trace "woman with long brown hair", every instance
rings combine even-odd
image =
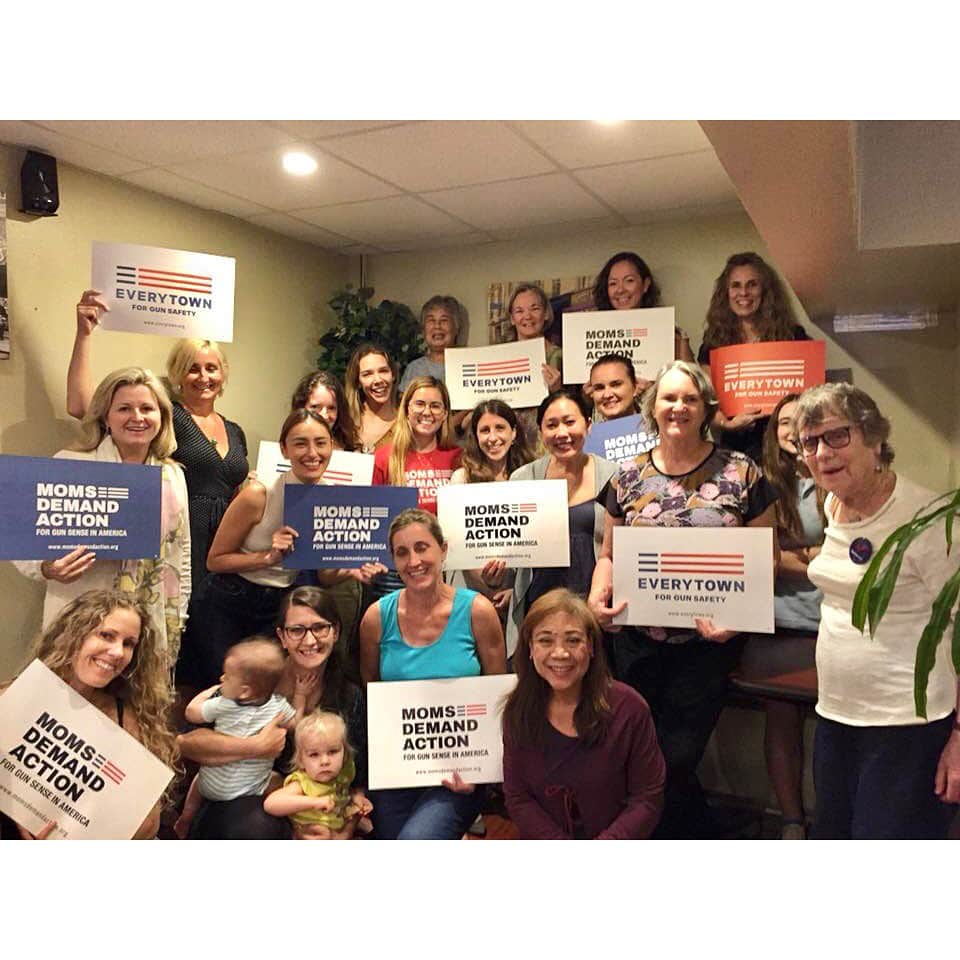
[[[345,375],[345,389],[349,414],[355,427],[358,447],[363,453],[372,453],[380,446],[388,442],[397,416],[398,394],[398,369],[383,347],[373,342],[359,344],[350,358]]]
[[[754,252],[743,252],[729,257],[722,273],[718,276],[707,312],[703,340],[696,359],[709,372],[711,351],[719,347],[742,344],[810,339],[803,327],[797,323],[782,283],[773,268]],[[756,462],[760,462],[763,437],[768,418],[761,415],[760,408],[751,408],[729,419],[718,409],[713,425],[721,445],[747,454]]]

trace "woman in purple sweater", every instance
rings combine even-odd
[[[612,680],[606,664],[599,623],[584,602],[569,590],[558,587],[533,602],[522,624],[513,663],[519,680],[504,708],[504,789],[508,811],[523,839],[646,839],[652,834],[662,810],[665,769],[647,702],[631,688]]]

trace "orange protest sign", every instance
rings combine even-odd
[[[742,413],[745,409],[759,407],[764,415],[770,414],[779,400],[788,393],[800,393],[810,387],[821,384],[825,381],[825,345],[823,341],[779,341],[728,346],[714,349],[710,353],[710,368],[712,381],[723,413],[729,417]]]

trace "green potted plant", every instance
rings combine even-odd
[[[401,372],[408,363],[424,351],[418,319],[406,304],[383,299],[376,307],[369,304],[375,291],[371,286],[355,290],[349,283],[344,289],[336,292],[328,304],[337,316],[334,324],[319,338],[320,354],[317,358],[317,367],[335,374],[343,381],[350,356],[360,343],[370,340],[377,341],[385,347],[390,357],[398,366]]]
[[[910,545],[925,531],[943,521],[948,553],[953,545],[952,536],[954,520],[960,509],[960,489],[942,495],[920,510],[911,521],[894,531],[875,554],[855,594],[852,619],[853,625],[862,631],[867,622],[873,635],[886,610],[898,577],[904,557]],[[946,581],[932,606],[930,619],[923,630],[917,648],[914,678],[915,707],[918,715],[926,718],[927,688],[930,673],[934,665],[937,651],[960,593],[960,569]],[[954,667],[960,674],[960,617],[956,617],[953,624],[951,654]]]

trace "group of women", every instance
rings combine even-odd
[[[68,376],[68,410],[81,419],[83,441],[68,456],[163,466],[162,541],[159,559],[132,562],[98,559],[82,548],[53,561],[17,564],[24,573],[48,581],[38,657],[163,760],[214,765],[269,756],[283,770],[291,740],[278,719],[246,739],[203,728],[181,733],[174,747],[174,669],[180,699],[218,680],[227,649],[249,634],[275,635],[288,656],[278,689],[300,713],[320,708],[342,714],[357,759],[357,786],[365,786],[366,737],[362,685],[371,682],[517,673],[517,685],[504,707],[504,796],[509,814],[523,837],[685,837],[710,835],[695,772],[723,704],[728,678],[746,644],[760,656],[784,642],[810,649],[819,627],[820,717],[815,748],[816,836],[942,836],[960,791],[960,735],[955,722],[956,678],[944,650],[932,670],[929,722],[912,712],[912,651],[935,593],[957,562],[932,532],[905,565],[885,619],[872,641],[850,629],[850,606],[866,561],[887,534],[933,496],[890,471],[889,425],[863,390],[839,383],[783,398],[772,416],[723,417],[707,373],[693,359],[687,336],[676,330],[675,355],[650,382],[639,380],[628,357],[600,357],[582,388],[561,385],[559,346],[549,345],[543,373],[546,396],[537,409],[515,410],[497,399],[454,413],[443,381],[442,350],[455,345],[465,314],[454,297],[433,297],[420,314],[428,353],[403,378],[384,349],[371,341],[353,352],[343,385],[326,371],[314,372],[297,384],[279,439],[291,470],[275,477],[249,477],[244,432],[215,408],[229,377],[225,353],[210,341],[179,341],[170,354],[167,386],[139,367],[113,372],[91,390],[90,342],[105,304],[91,289],[77,305],[77,333]],[[613,528],[622,526],[775,526],[777,636],[749,639],[705,618],[689,629],[613,626]],[[374,483],[417,487],[419,506],[395,519],[389,534],[393,565],[301,575],[281,565],[299,533],[282,523],[285,486],[321,483],[334,449],[374,454]],[[513,570],[495,560],[478,570],[444,571],[446,539],[436,520],[436,492],[444,484],[550,478],[567,482],[570,568]],[[707,366],[710,348],[735,343],[803,338],[775,272],[753,252],[730,257],[710,302],[699,360]],[[483,791],[455,776],[434,787],[372,793],[375,836],[386,838],[458,837],[483,809]],[[784,815],[784,837],[806,835],[801,795],[802,714],[773,704],[767,722],[767,765]],[[265,814],[261,796],[206,803],[190,829],[192,838],[288,837],[286,821]],[[659,288],[642,258],[626,251],[611,257],[598,276],[593,298],[598,309],[637,309],[658,304]],[[652,450],[620,466],[583,451],[592,422],[639,413],[658,442]],[[507,308],[518,340],[544,336],[553,320],[549,300],[538,286],[516,287]],[[154,814],[137,835],[156,835]],[[5,821],[4,834],[30,835]]]

